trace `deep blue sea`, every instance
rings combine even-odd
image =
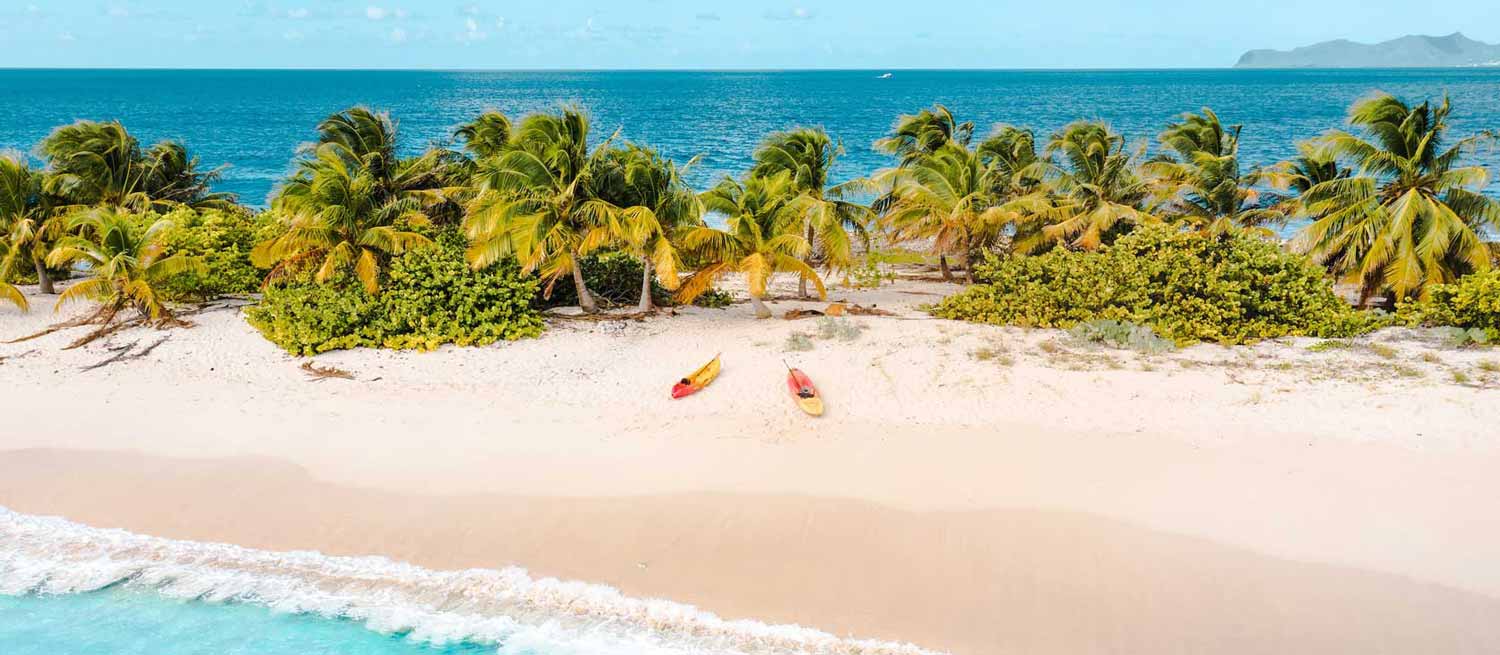
[[[143,140],[182,139],[208,166],[229,165],[221,187],[258,206],[288,170],[299,144],[315,138],[315,123],[330,113],[358,103],[389,111],[399,122],[405,150],[415,153],[433,143],[447,143],[454,127],[486,109],[499,109],[513,116],[567,102],[581,104],[592,113],[599,139],[619,128],[624,138],[644,142],[675,158],[705,157],[690,179],[698,187],[746,168],[752,149],[767,132],[799,125],[822,125],[848,149],[837,176],[844,179],[868,174],[890,162],[870,146],[901,115],[941,102],[985,132],[996,123],[1027,125],[1044,134],[1076,119],[1105,119],[1133,140],[1151,139],[1175,115],[1210,105],[1228,123],[1244,124],[1244,154],[1250,162],[1271,163],[1293,155],[1295,142],[1340,125],[1350,102],[1377,89],[1416,100],[1449,93],[1458,109],[1452,122],[1457,134],[1500,127],[1500,69],[1435,69],[1431,70],[897,71],[884,80],[880,71],[751,72],[451,72],[0,70],[0,148],[28,151],[55,126],[80,119],[120,119]],[[1486,152],[1478,160],[1493,167],[1500,164],[1498,153]]]

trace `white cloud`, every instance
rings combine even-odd
[[[480,29],[480,25],[476,17],[465,18],[464,27],[464,31],[457,36],[458,40],[466,43],[470,43],[480,41],[487,39],[488,34]]]
[[[370,6],[366,8],[365,13],[366,17],[371,20],[383,20],[387,15],[387,10],[381,7],[375,6]]]
[[[498,17],[495,24],[497,30],[504,30],[506,25],[506,19],[503,17]]]

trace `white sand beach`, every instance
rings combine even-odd
[[[479,348],[443,348],[435,352],[343,351],[310,358],[354,377],[311,381],[294,358],[259,337],[232,303],[194,316],[190,330],[129,330],[79,350],[61,351],[74,334],[0,345],[5,421],[0,434],[0,507],[162,537],[341,555],[381,555],[437,569],[520,566],[537,575],[607,584],[632,597],[671,598],[729,618],[807,625],[841,636],[901,642],[950,653],[1480,653],[1500,650],[1500,382],[1493,351],[1451,349],[1410,330],[1390,330],[1332,346],[1298,338],[1234,348],[1203,345],[1155,357],[1076,343],[1063,332],[972,325],[932,319],[918,309],[958,287],[910,278],[875,290],[830,290],[832,298],[895,311],[895,317],[854,317],[866,330],[851,341],[818,338],[816,320],[754,320],[750,307],[688,308],[642,321],[553,320],[542,338]],[[785,394],[783,359],[809,372],[827,398],[828,414],[816,420],[801,414]],[[21,337],[56,321],[50,299],[32,294],[31,315],[0,308],[0,341]],[[667,398],[670,385],[720,351],[724,374],[705,391],[681,401]],[[165,338],[150,354],[83,371],[132,343],[136,352]],[[813,333],[811,351],[783,352],[790,333]],[[788,301],[789,285],[773,309],[821,308],[827,303]]]

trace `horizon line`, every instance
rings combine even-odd
[[[35,71],[49,72],[64,71],[175,72],[179,71],[218,72],[420,72],[443,73],[643,73],[647,72],[714,73],[883,72],[1146,72],[1171,71],[1194,72],[1227,71],[1271,71],[1294,72],[1343,71],[1500,70],[1500,66],[1374,67],[1250,67],[1228,66],[1176,67],[1064,67],[1060,68],[996,67],[962,67],[940,68],[917,67],[863,68],[824,67],[790,68],[765,67],[695,68],[489,68],[407,67],[214,67],[122,66],[62,66],[28,67],[0,66],[0,72]]]

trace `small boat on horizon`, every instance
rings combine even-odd
[[[879,78],[876,79],[889,79],[893,76],[891,72],[887,72],[877,77]]]

